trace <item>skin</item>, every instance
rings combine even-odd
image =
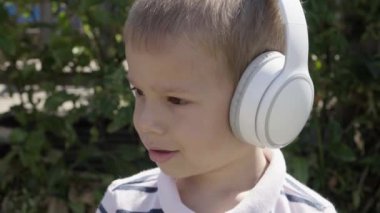
[[[212,57],[200,47],[184,39],[178,39],[175,43],[165,45],[154,51],[149,51],[141,49],[126,48],[126,54],[129,67],[128,78],[136,94],[135,109],[133,119],[135,127],[146,149],[158,149],[175,151],[174,155],[170,160],[157,164],[163,172],[175,179],[183,203],[195,212],[221,212],[233,208],[244,196],[246,191],[252,188],[263,173],[267,164],[262,149],[253,146],[239,141],[233,134],[229,126],[228,115],[230,102],[234,89],[234,85],[221,56]]]

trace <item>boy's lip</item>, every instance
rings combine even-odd
[[[148,149],[148,152],[150,159],[156,163],[163,163],[170,160],[170,159],[176,155],[179,151],[175,150],[176,151],[161,149]]]

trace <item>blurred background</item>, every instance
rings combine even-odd
[[[133,101],[125,75],[126,66],[121,31],[132,1],[126,0],[16,0],[10,1],[0,0],[0,212],[28,212],[69,213],[94,212],[107,186],[113,179],[130,175],[144,169],[153,167],[139,143],[131,122],[133,107]],[[310,44],[309,68],[315,84],[315,101],[311,118],[297,141],[283,150],[286,157],[289,172],[333,202],[339,212],[380,212],[380,4],[379,0],[307,0],[303,1],[309,26]]]

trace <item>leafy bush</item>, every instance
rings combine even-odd
[[[124,53],[121,31],[130,1],[111,1],[86,0],[82,1],[41,1],[27,5],[24,1],[0,2],[0,60],[1,64],[0,83],[8,85],[2,95],[13,95],[20,98],[20,104],[13,107],[1,117],[1,125],[11,130],[7,143],[0,143],[0,188],[1,212],[93,212],[102,196],[106,186],[116,175],[127,176],[151,165],[144,159],[144,153],[138,144],[135,134],[131,128],[132,103],[128,83],[125,79],[125,73],[123,65]]]
[[[309,65],[316,91],[315,105],[310,122],[299,138],[299,142],[285,149],[291,171],[300,179],[333,201],[340,212],[380,212],[380,171],[379,162],[380,145],[379,141],[380,125],[379,113],[380,107],[380,86],[379,82],[380,68],[380,20],[378,15],[380,11],[380,4],[376,1],[369,1],[357,0],[348,2],[340,1],[310,0],[305,2],[309,27],[311,60]]]
[[[72,1],[42,0],[27,4],[22,0],[0,1],[0,83],[6,85],[6,91],[0,93],[4,96],[14,95],[21,102],[0,116],[0,188],[1,212],[93,212],[110,181],[119,176],[126,176],[153,165],[146,158],[131,125],[131,120],[133,101],[124,76],[124,51],[121,32],[131,1],[109,0],[92,0]],[[379,117],[380,31],[380,2],[373,0],[335,1],[309,0],[304,3],[309,24],[310,44],[310,71],[315,83],[316,97],[311,119],[296,143],[284,149],[289,170],[295,176],[333,201],[341,212],[380,212],[379,151],[380,121]]]

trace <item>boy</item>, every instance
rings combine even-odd
[[[133,121],[140,138],[150,157],[160,168],[145,171],[128,178],[116,180],[109,186],[97,212],[164,212],[168,213],[265,212],[335,212],[333,205],[328,201],[287,174],[283,157],[279,149],[269,149],[243,142],[244,138],[233,133],[228,116],[233,95],[245,69],[255,57],[269,50],[284,52],[284,30],[277,1],[271,0],[137,0],[132,7],[125,27],[126,55],[129,66],[128,77],[136,98]]]

